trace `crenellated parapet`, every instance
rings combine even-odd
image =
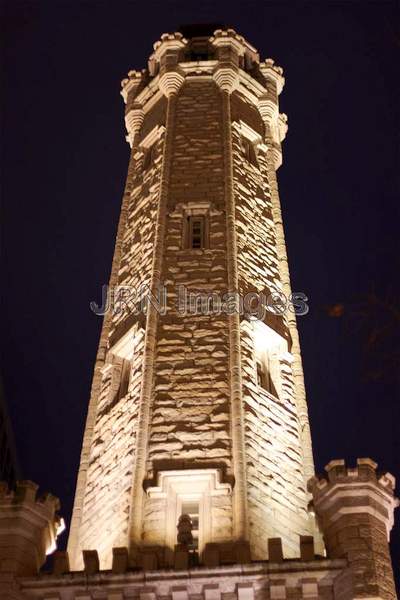
[[[84,551],[83,571],[67,571],[68,559],[66,553],[56,553],[53,572],[33,578],[25,578],[20,581],[21,595],[17,599],[34,598],[46,599],[63,597],[63,593],[67,592],[70,599],[102,597],[117,600],[133,597],[142,600],[158,600],[167,596],[174,600],[187,600],[200,597],[206,600],[220,600],[227,594],[234,600],[300,599],[337,598],[334,594],[335,584],[346,567],[346,560],[329,560],[314,555],[312,539],[305,537],[300,539],[299,558],[288,560],[283,557],[281,539],[268,539],[269,561],[250,563],[247,559],[249,550],[244,543],[236,543],[233,550],[234,561],[230,560],[226,549],[209,546],[207,560],[200,565],[192,565],[185,549],[179,548],[175,553],[174,567],[170,569],[161,569],[157,562],[156,555],[143,549],[140,568],[129,568],[127,548],[114,548],[112,567],[105,571],[99,570],[99,561],[96,551]]]
[[[325,541],[329,558],[347,558],[352,572],[352,590],[347,590],[348,594],[354,593],[356,597],[370,597],[386,599],[396,599],[388,541],[393,524],[394,509],[399,505],[398,499],[394,497],[395,478],[389,473],[380,474],[377,470],[377,464],[369,458],[357,459],[357,467],[347,467],[344,460],[333,460],[325,467],[326,475],[322,477],[315,477],[310,480],[308,486],[313,496],[313,503]],[[343,598],[353,598],[352,595],[343,595]]]
[[[147,69],[140,71],[131,70],[122,82],[122,95],[126,104],[125,119],[128,134],[126,139],[132,147],[143,123],[143,118],[160,96],[169,97],[178,93],[187,78],[200,77],[213,79],[222,91],[229,94],[237,91],[257,107],[265,126],[265,140],[271,151],[272,162],[277,169],[282,162],[281,143],[285,137],[287,129],[287,117],[279,113],[279,103],[278,98],[284,86],[283,70],[271,58],[261,62],[257,50],[232,28],[215,30],[212,36],[205,38],[196,38],[188,40],[179,32],[163,34],[160,40],[154,44],[154,51],[149,59]]]
[[[56,548],[57,537],[65,528],[63,520],[57,513],[60,507],[58,498],[48,494],[41,496],[37,495],[38,486],[30,481],[18,481],[15,490],[9,490],[4,481],[0,485],[0,573],[15,576],[27,576],[36,574],[44,563],[47,555],[51,554]]]

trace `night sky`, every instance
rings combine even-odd
[[[143,69],[154,42],[164,32],[176,30],[181,23],[220,22],[231,25],[259,50],[262,58],[271,57],[285,69],[286,85],[281,97],[281,111],[288,113],[289,131],[284,146],[284,162],[278,174],[294,291],[307,293],[311,312],[299,320],[315,460],[319,472],[330,459],[345,458],[351,466],[357,457],[369,456],[400,479],[399,338],[400,331],[399,300],[399,52],[400,44],[398,4],[391,2],[348,1],[270,2],[114,1],[61,1],[3,2],[2,194],[3,206],[2,258],[2,370],[5,391],[23,475],[61,498],[63,516],[69,524],[91,379],[101,322],[89,309],[90,300],[100,301],[101,284],[107,284],[129,152],[125,139],[120,82],[129,69]],[[400,563],[400,508],[392,535],[393,562]]]

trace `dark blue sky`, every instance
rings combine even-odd
[[[155,42],[163,32],[176,30],[182,22],[222,22],[231,25],[259,49],[262,57],[273,57],[284,69],[287,84],[281,97],[281,110],[289,115],[289,133],[284,145],[284,164],[278,172],[294,291],[306,292],[311,312],[299,320],[316,465],[319,472],[331,458],[344,458],[352,465],[357,457],[370,456],[400,479],[400,421],[398,372],[394,358],[399,355],[399,324],[390,307],[399,299],[399,22],[398,3],[381,1],[233,2],[151,1],[125,2],[40,0],[3,2],[2,195],[3,201],[2,270],[3,369],[4,385],[24,475],[61,497],[62,512],[69,522],[92,371],[101,323],[89,310],[89,301],[100,298],[100,288],[108,279],[129,150],[124,138],[123,101],[119,94],[120,82],[130,68],[143,68]],[[354,315],[363,297],[374,289],[381,306],[368,312],[360,331]],[[400,513],[392,537],[394,562],[400,563]],[[327,306],[344,303],[344,317],[330,318]],[[376,327],[384,334],[376,351],[373,341]],[[372,371],[379,371],[379,379],[369,379]]]

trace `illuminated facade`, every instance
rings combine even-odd
[[[105,315],[95,367],[67,552],[56,554],[54,575],[20,581],[18,594],[44,598],[105,597],[117,600],[127,597],[210,598],[315,598],[395,598],[388,543],[394,510],[393,477],[377,475],[375,462],[362,458],[355,469],[347,469],[341,460],[328,464],[328,480],[315,479],[299,342],[290,284],[276,172],[282,161],[281,145],[287,130],[286,116],[279,113],[278,98],[284,84],[282,70],[270,59],[263,61],[249,43],[233,30],[195,31],[189,28],[180,33],[164,34],[155,45],[146,70],[130,72],[122,84],[131,154],[109,286],[118,302]],[[150,292],[145,311],[135,309]],[[277,310],[276,298],[285,304],[285,310]]]
[[[267,311],[263,321],[253,322],[244,314],[228,314],[223,306],[219,314],[178,310],[178,290],[184,286],[188,294],[207,292],[248,294],[282,292],[288,297],[291,293],[275,171],[281,162],[281,143],[286,131],[286,118],[278,111],[278,96],[284,85],[282,70],[270,60],[260,63],[256,50],[235,32],[217,31],[213,37],[197,37],[188,42],[181,34],[166,35],[156,44],[146,72],[131,71],[122,86],[131,156],[110,286],[127,286],[134,291],[146,284],[155,296],[160,283],[168,289],[166,315],[151,304],[146,316],[124,309],[106,314],[95,373],[69,542],[69,557],[75,569],[82,566],[82,549],[97,549],[102,567],[111,567],[113,546],[129,546],[132,551],[153,548],[160,566],[172,561],[180,505],[191,498],[199,505],[199,554],[209,542],[228,545],[234,540],[248,541],[255,558],[266,557],[268,538],[281,536],[286,554],[297,556],[299,535],[313,535],[315,522],[308,512],[307,480],[314,474],[297,327],[294,315],[287,310],[282,317]],[[105,536],[99,540],[99,528]]]

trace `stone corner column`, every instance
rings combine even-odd
[[[18,576],[29,576],[36,575],[46,559],[56,548],[56,538],[65,528],[63,520],[56,514],[59,506],[59,499],[49,494],[41,498],[37,498],[37,485],[30,481],[21,481],[17,483],[15,491],[10,491],[4,482],[0,482],[0,573],[3,581]]]
[[[127,133],[126,140],[132,149],[134,145],[136,137],[138,134],[142,125],[144,117],[144,112],[141,103],[137,102],[136,98],[140,89],[145,79],[145,72],[132,70],[128,74],[128,78],[121,81],[121,94],[124,99],[125,105],[125,122]]]
[[[184,81],[184,72],[180,70],[179,63],[182,57],[182,53],[188,41],[178,32],[169,34],[163,34],[160,41],[154,43],[154,53],[152,56],[153,61],[158,65],[159,87],[162,93],[167,97],[177,94]]]
[[[185,77],[179,65],[182,56],[182,52],[187,42],[180,33],[162,34],[161,40],[154,44],[154,53],[151,58],[152,62],[156,65],[159,89],[167,99],[166,123],[158,207],[156,219],[150,290],[152,295],[156,296],[161,280],[165,249],[164,251],[167,222],[167,211],[172,154],[175,125],[176,108],[179,92],[185,82]],[[138,564],[142,542],[141,537],[143,522],[143,485],[146,475],[146,465],[150,426],[157,329],[159,316],[155,307],[150,303],[146,318],[143,366],[143,373],[141,385],[137,434],[137,445],[133,473],[132,498],[129,521],[129,548],[133,563]]]
[[[357,460],[357,468],[347,468],[343,460],[333,460],[325,468],[327,477],[314,477],[308,482],[308,487],[313,496],[314,507],[323,533],[329,558],[347,558],[351,575],[351,585],[346,585],[343,592],[335,596],[343,600],[359,598],[370,598],[386,600],[396,600],[396,595],[389,546],[389,537],[393,522],[394,509],[400,503],[394,496],[395,479],[390,473],[378,474],[376,470],[377,464],[368,458]]]
[[[213,78],[221,93],[222,133],[224,161],[225,203],[226,209],[226,242],[228,289],[229,293],[237,294],[239,289],[238,278],[238,254],[236,234],[236,214],[233,175],[232,122],[230,99],[231,95],[239,85],[239,58],[244,53],[243,39],[232,28],[225,31],[216,30],[210,40],[211,44],[216,48],[217,64],[213,73]],[[235,541],[248,541],[248,535],[246,464],[246,457],[242,390],[240,342],[240,320],[238,312],[228,315],[229,329],[230,381],[231,402],[230,407],[233,463],[233,471],[235,482],[233,493],[233,523]]]
[[[284,85],[283,69],[276,65],[272,59],[266,59],[259,67],[264,79],[264,91],[259,95],[257,104],[259,113],[263,121],[265,129],[265,143],[267,147],[267,177],[271,195],[272,211],[276,234],[276,241],[282,290],[286,298],[290,298],[292,293],[282,213],[276,172],[282,161],[282,151],[281,144],[287,132],[287,116],[279,113],[279,97]],[[293,364],[293,373],[295,385],[295,395],[299,421],[299,434],[301,441],[303,460],[304,486],[314,474],[314,464],[303,370],[299,337],[297,326],[296,315],[290,309],[285,315],[291,338],[291,346],[290,351],[294,359]],[[322,546],[314,527],[313,518],[310,518],[310,531],[316,538],[317,547],[322,551]]]
[[[267,59],[258,66],[264,79],[265,89],[265,93],[260,95],[258,102],[258,108],[261,116],[264,122],[266,134],[266,140],[269,150],[273,157],[273,162],[276,170],[282,165],[282,150],[281,143],[285,139],[288,128],[287,121],[287,115],[279,113],[279,96],[283,89],[285,81],[282,68],[276,65],[272,59]]]

